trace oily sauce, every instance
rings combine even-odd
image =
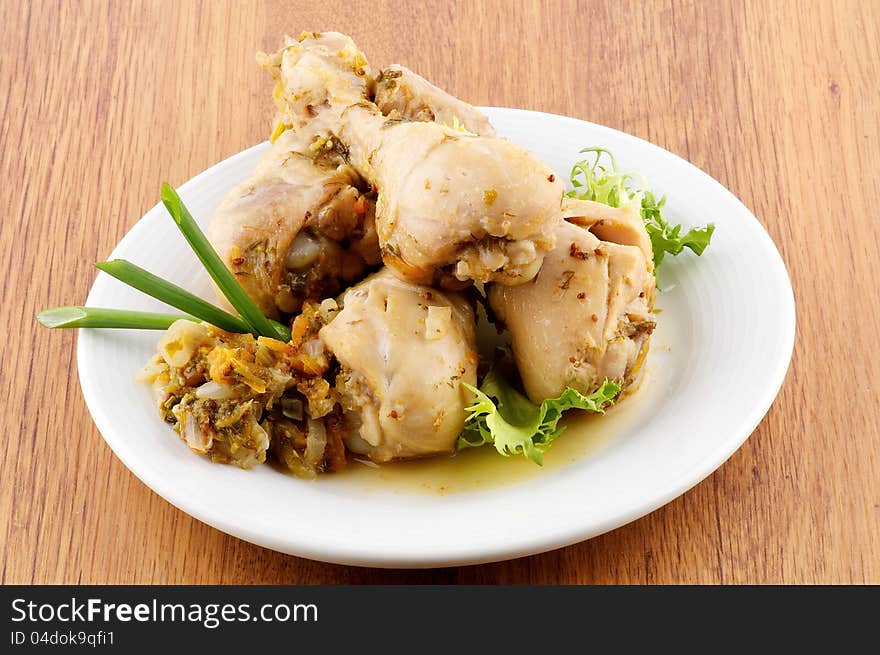
[[[652,385],[653,367],[649,358],[637,389],[626,393],[620,401],[603,415],[583,412],[570,412],[563,420],[566,430],[544,455],[542,467],[521,456],[503,457],[491,446],[465,449],[450,456],[441,456],[412,461],[395,462],[378,465],[351,460],[346,470],[333,477],[358,491],[399,494],[444,494],[475,491],[506,486],[538,477],[571,464],[600,450],[613,440],[626,432],[647,405],[657,385]]]

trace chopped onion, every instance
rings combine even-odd
[[[222,384],[212,380],[205,383],[196,388],[195,393],[196,397],[201,399],[224,400],[231,399],[234,395],[233,388],[229,385]]]
[[[304,463],[311,468],[315,468],[323,459],[327,441],[326,429],[322,421],[318,421],[310,418],[308,421],[307,444],[304,459]]]
[[[335,314],[339,309],[337,302],[333,298],[328,298],[323,300],[320,304],[317,312],[319,317],[326,323],[330,321]]]
[[[429,306],[427,310],[427,317],[425,323],[425,338],[429,340],[436,340],[446,336],[451,325],[452,315],[451,316],[452,308],[449,306]]]
[[[347,448],[354,453],[364,455],[368,454],[372,451],[373,447],[356,432],[350,431],[343,436],[343,440]]]
[[[285,267],[290,270],[296,271],[305,269],[314,263],[320,255],[322,250],[320,241],[313,236],[305,232],[301,232],[296,236],[287,252],[285,259]]]
[[[136,377],[136,381],[141,382],[151,382],[163,372],[167,369],[165,362],[160,357],[156,356],[140,370]]]
[[[291,375],[283,373],[276,368],[268,368],[267,370],[271,376],[270,384],[282,388],[287,387],[289,382],[293,379]]]
[[[169,327],[160,340],[158,348],[164,360],[172,367],[181,368],[187,364],[197,349],[209,334],[209,329],[206,324],[193,322],[188,320],[178,320]]]
[[[185,441],[190,448],[199,454],[203,454],[207,453],[211,446],[213,440],[211,436],[201,429],[197,421],[190,412],[183,413],[184,421],[183,437]]]
[[[309,355],[315,357],[320,357],[324,352],[324,343],[318,338],[310,340],[303,344],[302,351]]]
[[[534,261],[536,254],[535,242],[528,240],[509,243],[507,253],[512,264],[517,265],[529,264]]]
[[[301,420],[303,417],[303,406],[301,400],[293,398],[281,398],[281,404],[282,412],[284,416],[293,420]]]
[[[165,384],[159,380],[155,380],[152,385],[152,394],[154,402],[161,411],[168,396],[168,391]]]
[[[261,425],[251,416],[244,425],[243,435],[247,437],[250,442],[257,445],[253,448],[239,448],[233,455],[236,465],[244,469],[248,469],[265,461],[266,453],[269,446],[269,435]]]
[[[480,250],[479,253],[479,263],[486,269],[492,271],[499,270],[507,263],[508,259],[506,254],[498,248],[487,247]]]

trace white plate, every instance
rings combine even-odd
[[[485,562],[537,553],[584,540],[634,520],[677,497],[719,467],[755,429],[778,392],[792,355],[795,321],[793,294],[785,267],[770,237],[748,209],[716,181],[679,157],[633,136],[573,118],[520,110],[495,108],[486,110],[499,133],[536,153],[565,177],[582,146],[600,145],[613,150],[621,167],[647,175],[651,188],[667,194],[668,219],[691,226],[712,221],[717,227],[711,246],[700,259],[688,253],[664,262],[658,306],[663,309],[649,359],[648,378],[637,393],[605,417],[575,423],[548,453],[545,470],[486,452],[430,467],[422,464],[377,473],[357,463],[353,471],[309,481],[299,480],[266,465],[250,471],[213,464],[191,453],[155,412],[147,388],[133,377],[153,353],[158,332],[82,330],[78,342],[78,368],[84,396],[100,432],[125,465],[158,494],[187,513],[227,533],[279,551],[328,562],[385,567],[427,567]],[[109,258],[127,258],[210,299],[208,278],[161,206],[157,205],[125,236]],[[262,144],[221,162],[180,187],[181,196],[204,226],[228,189],[246,177],[268,145]],[[167,308],[101,273],[88,296],[88,305],[161,311]]]

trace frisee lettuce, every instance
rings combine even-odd
[[[594,157],[589,157],[575,163],[569,176],[573,189],[567,193],[568,197],[599,202],[614,207],[630,202],[639,202],[642,219],[652,244],[655,272],[667,254],[679,255],[685,247],[700,256],[710,242],[715,226],[711,223],[704,227],[691,229],[682,235],[682,225],[671,226],[663,217],[665,195],[658,201],[652,192],[644,188],[645,182],[642,177],[640,186],[635,184],[636,174],[619,171],[615,158],[611,152],[601,147],[582,148],[581,153],[592,153]],[[603,163],[603,156],[607,156],[610,166]]]
[[[565,428],[558,425],[563,413],[571,408],[601,413],[616,399],[622,388],[620,384],[606,379],[596,391],[587,396],[570,387],[556,398],[545,399],[539,406],[533,403],[510,383],[499,371],[499,359],[477,388],[463,384],[474,396],[474,402],[465,410],[469,412],[464,429],[457,442],[458,450],[491,444],[504,456],[523,455],[541,466],[543,454]],[[579,151],[595,155],[575,163],[570,174],[572,190],[566,193],[568,197],[599,202],[614,207],[629,203],[638,203],[641,217],[651,240],[655,272],[667,254],[679,255],[686,247],[699,256],[710,243],[714,230],[714,224],[692,229],[683,234],[681,225],[672,226],[663,217],[665,195],[658,200],[652,191],[645,189],[645,179],[632,173],[620,172],[612,152],[600,147],[589,147]],[[461,129],[461,125],[454,116],[453,129]],[[606,156],[610,166],[602,160]]]
[[[606,379],[598,390],[587,396],[569,387],[558,397],[544,400],[540,406],[534,404],[503,377],[496,364],[487,373],[479,389],[467,384],[463,385],[475,395],[473,404],[465,409],[470,412],[465,425],[465,429],[458,439],[457,449],[493,444],[499,453],[506,456],[523,455],[541,466],[544,453],[565,428],[558,425],[563,413],[571,408],[601,413],[611,404],[621,391],[621,385]]]

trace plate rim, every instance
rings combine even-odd
[[[766,378],[774,383],[765,385],[761,400],[753,404],[737,426],[729,431],[730,436],[676,479],[666,482],[666,492],[655,494],[629,510],[588,526],[576,525],[561,528],[548,539],[538,535],[509,544],[495,544],[489,548],[463,546],[440,553],[399,553],[388,547],[370,552],[360,548],[337,548],[334,552],[311,544],[305,538],[296,544],[237,525],[180,497],[159,478],[150,475],[150,467],[131,461],[114,434],[113,423],[102,407],[95,389],[88,385],[82,373],[87,366],[82,340],[77,334],[77,370],[84,399],[95,424],[103,439],[129,471],[167,502],[196,519],[230,535],[276,551],[328,563],[385,568],[433,568],[488,563],[556,550],[600,535],[634,521],[662,507],[694,487],[717,470],[744,444],[765,417],[784,384],[791,365],[796,333],[796,304],[791,279],[781,253],[764,226],[744,203],[716,179],[692,163],[664,148],[632,134],[574,117],[525,109],[487,106],[479,108],[489,114],[516,113],[537,121],[551,118],[630,140],[664,158],[670,158],[710,183],[716,193],[724,195],[736,208],[740,218],[749,220],[775,257],[771,260],[779,273],[773,278],[784,283],[780,290],[786,322],[779,327],[783,346]],[[191,178],[178,188],[182,194],[200,183],[205,176],[216,174],[217,167],[226,167],[266,146],[265,141],[240,151],[214,164]],[[113,248],[114,253],[133,237],[146,216],[161,204],[157,202],[133,225]],[[90,303],[98,278],[91,286],[86,303]]]

